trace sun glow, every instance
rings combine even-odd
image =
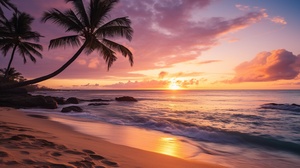
[[[176,83],[177,82],[172,80],[169,86],[169,89],[172,90],[177,90],[182,88]]]

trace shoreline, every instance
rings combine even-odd
[[[10,167],[21,166],[25,167],[44,166],[53,167],[57,166],[66,167],[78,167],[82,166],[101,167],[119,167],[132,168],[136,167],[147,168],[157,167],[168,168],[183,168],[187,167],[192,168],[204,167],[211,168],[221,168],[222,166],[204,162],[195,162],[178,158],[152,152],[142,150],[122,145],[114,144],[107,141],[100,137],[97,137],[81,133],[76,131],[69,126],[62,124],[58,122],[36,116],[31,117],[19,110],[11,108],[0,107],[0,128],[1,134],[0,138],[1,143],[0,148],[0,167]]]

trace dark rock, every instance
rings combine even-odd
[[[53,97],[47,96],[46,95],[45,100],[44,108],[51,109],[56,109],[58,107],[58,103],[57,102]]]
[[[0,106],[10,107],[19,108],[34,108],[36,107],[41,108],[54,109],[58,107],[57,103],[52,97],[48,96],[47,97],[39,95],[34,96],[29,94],[21,95],[7,94],[9,95],[2,96],[1,94],[0,99]]]
[[[117,101],[127,101],[136,102],[138,101],[134,98],[129,96],[124,96],[122,97],[118,97],[114,99]]]
[[[75,97],[71,97],[66,100],[66,104],[79,104],[79,99],[78,99]]]
[[[92,106],[96,106],[109,105],[108,103],[90,103],[87,105]]]
[[[62,97],[53,97],[53,98],[57,103],[57,104],[61,105],[66,104],[66,102],[64,98]]]
[[[24,88],[13,88],[15,89],[1,90],[0,93],[3,94],[16,94],[21,95],[21,94],[25,95],[23,94],[28,94],[27,90]]]
[[[81,112],[84,110],[80,107],[76,106],[67,106],[69,107],[65,107],[60,111],[64,113],[73,112],[71,111],[76,112]]]

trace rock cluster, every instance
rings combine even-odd
[[[74,104],[78,104],[81,102],[92,102],[87,105],[91,106],[96,106],[109,105],[109,103],[106,103],[112,100],[97,99],[85,100],[79,99],[75,97],[71,97],[65,100],[63,97],[54,97],[50,96],[34,95],[28,94],[26,90],[22,89],[16,89],[18,90],[13,90],[2,92],[0,92],[0,106],[4,107],[23,108],[37,108],[54,109],[58,108],[58,105]],[[61,112],[65,113],[72,112],[83,112],[83,111],[82,107],[72,105],[62,108]],[[122,97],[118,97],[114,99],[117,101],[121,101],[136,102],[138,101],[134,98],[129,96],[124,96]]]

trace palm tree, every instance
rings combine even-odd
[[[20,56],[22,56],[24,63],[28,62],[27,61],[26,57],[29,57],[31,61],[35,63],[36,61],[34,55],[38,56],[38,57],[42,58],[42,54],[39,52],[44,48],[39,44],[33,43],[26,40],[32,40],[36,42],[38,42],[40,37],[43,37],[37,32],[32,31],[30,26],[34,19],[28,14],[24,13],[15,12],[10,20],[6,21],[4,26],[1,32],[5,35],[0,39],[0,49],[3,53],[5,57],[9,51],[12,50],[10,60],[6,69],[7,71],[5,74],[4,79],[6,79],[12,62],[13,61],[16,50],[19,52]]]
[[[8,80],[6,81],[15,82],[20,82],[25,80],[25,79],[20,72],[18,72],[15,68],[11,68],[8,70],[4,68],[5,69],[0,69],[0,78],[4,78],[4,77],[6,73],[7,72],[8,72],[7,77]]]
[[[105,22],[108,17],[110,12],[114,6],[119,0],[91,0],[86,9],[82,0],[66,0],[66,3],[71,2],[74,10],[70,9],[62,12],[57,9],[52,9],[44,13],[42,20],[44,22],[50,20],[55,23],[64,28],[66,32],[74,32],[75,34],[54,39],[50,41],[49,49],[58,47],[75,46],[80,46],[79,50],[61,67],[57,70],[50,74],[34,79],[19,83],[15,85],[5,86],[0,87],[0,90],[3,89],[19,87],[40,82],[51,78],[57,75],[67,68],[73,62],[74,62],[83,51],[87,54],[97,51],[104,59],[109,69],[113,63],[117,59],[116,52],[121,53],[124,57],[128,57],[132,67],[133,63],[133,55],[130,50],[126,48],[126,47],[111,40],[108,38],[115,37],[125,37],[129,42],[132,38],[133,30],[131,27],[131,21],[126,17],[121,17]]]

